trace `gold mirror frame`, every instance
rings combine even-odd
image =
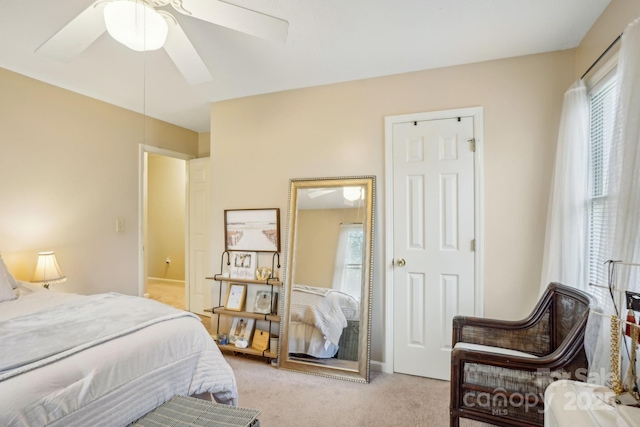
[[[357,176],[351,177],[290,179],[289,200],[283,287],[283,313],[280,325],[280,343],[278,365],[282,369],[358,382],[368,383],[370,379],[370,355],[371,305],[373,261],[373,233],[375,198],[375,176]],[[363,211],[363,239],[362,250],[363,254],[361,278],[362,286],[359,310],[359,328],[357,354],[357,362],[332,364],[324,362],[332,359],[302,359],[289,354],[289,320],[291,315],[292,281],[296,261],[295,256],[297,247],[296,232],[299,219],[298,212],[298,196],[300,190],[340,189],[347,187],[362,187],[363,191],[362,207]]]

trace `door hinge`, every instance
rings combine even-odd
[[[471,144],[470,145],[471,151],[474,152],[476,151],[476,142],[475,138],[472,138],[467,141]]]
[[[471,244],[471,251],[475,252],[476,248],[476,240],[474,239],[472,239]]]

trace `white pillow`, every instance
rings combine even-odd
[[[16,299],[17,298],[9,281],[5,270],[0,269],[0,302],[2,302]]]
[[[0,255],[0,271],[4,271],[6,275],[8,281],[13,289],[17,288],[18,286],[17,282],[13,276],[11,274],[7,268],[5,264],[1,254]]]

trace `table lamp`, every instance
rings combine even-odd
[[[66,281],[66,276],[63,275],[58,265],[54,251],[48,252],[40,252],[39,255],[35,272],[32,279],[32,283],[37,283],[42,285],[48,289],[49,285],[59,283]]]

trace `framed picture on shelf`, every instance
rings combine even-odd
[[[238,317],[234,317],[231,326],[229,333],[229,343],[234,344],[240,338],[244,338],[251,345],[251,338],[255,324],[255,319],[250,318]]]
[[[228,287],[224,306],[226,310],[235,311],[243,311],[246,296],[246,292],[247,288],[245,284],[230,283]]]
[[[263,314],[271,314],[272,310],[272,292],[270,291],[263,290],[257,292],[254,302],[253,312]]]
[[[257,252],[230,252],[230,278],[249,279],[254,279],[257,263]]]
[[[231,251],[280,252],[279,215],[279,208],[273,208],[271,209],[255,209],[233,210],[225,210],[225,250]]]

